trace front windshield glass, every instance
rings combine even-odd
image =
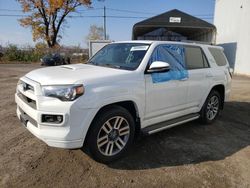
[[[131,43],[113,43],[115,44],[110,44],[106,46],[96,53],[96,55],[89,60],[88,64],[91,64],[99,66],[104,66],[114,68],[129,70],[134,70],[139,66],[145,55],[149,47],[149,44]]]

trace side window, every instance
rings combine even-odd
[[[202,51],[202,49],[198,47],[190,46],[185,46],[185,50],[186,64],[187,69],[196,69],[207,68],[209,67],[208,62],[206,57]]]
[[[221,49],[213,48],[209,48],[210,53],[211,53],[215,60],[217,65],[219,66],[223,66],[227,65],[227,62],[224,54]]]
[[[186,70],[185,59],[185,50],[183,45],[169,44],[164,44],[156,47],[153,52],[149,61],[149,66],[152,62],[157,61],[161,61],[166,62],[170,65],[170,69],[168,72],[154,73],[151,74],[153,83],[163,82],[173,80],[180,80],[186,78],[188,78],[188,71]]]
[[[209,64],[206,56],[203,52],[203,58],[204,66],[205,68],[209,68]]]

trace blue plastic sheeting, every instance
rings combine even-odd
[[[150,64],[155,61],[161,61],[169,63],[170,67],[170,71],[161,73],[153,73],[152,75],[152,79],[153,83],[166,82],[166,81],[175,80],[179,80],[183,79],[188,78],[188,71],[186,70],[185,59],[185,50],[183,46],[179,45],[172,44],[170,45],[161,45],[157,47],[156,48],[153,53],[150,59]]]

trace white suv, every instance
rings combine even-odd
[[[214,121],[223,107],[224,102],[229,98],[231,79],[231,75],[228,63],[221,47],[207,45],[175,42],[141,41],[130,41],[109,44],[103,48],[86,64],[67,65],[55,67],[43,68],[32,71],[21,78],[18,83],[15,98],[17,105],[17,115],[28,130],[50,146],[65,148],[81,148],[85,142],[95,160],[106,163],[119,158],[128,148],[139,133],[150,134],[200,118],[202,123],[210,123]]]

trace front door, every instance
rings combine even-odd
[[[178,117],[178,112],[179,112],[184,109],[185,109],[186,104],[186,100],[188,88],[186,80],[181,81],[177,80],[173,80],[165,82],[157,83],[153,83],[151,75],[147,75],[145,76],[146,84],[146,114],[145,119],[147,120],[156,118],[155,119],[155,123]],[[173,116],[169,116],[167,115],[172,115]],[[159,121],[156,120],[159,119]]]
[[[170,72],[159,73],[145,74],[146,96],[146,102],[145,115],[145,126],[172,119],[183,115],[182,114],[181,111],[185,110],[186,106],[186,102],[188,87],[188,76],[185,67],[184,47],[177,45],[159,45],[154,51],[150,59],[149,64],[155,61],[162,61],[166,62],[170,64]]]

